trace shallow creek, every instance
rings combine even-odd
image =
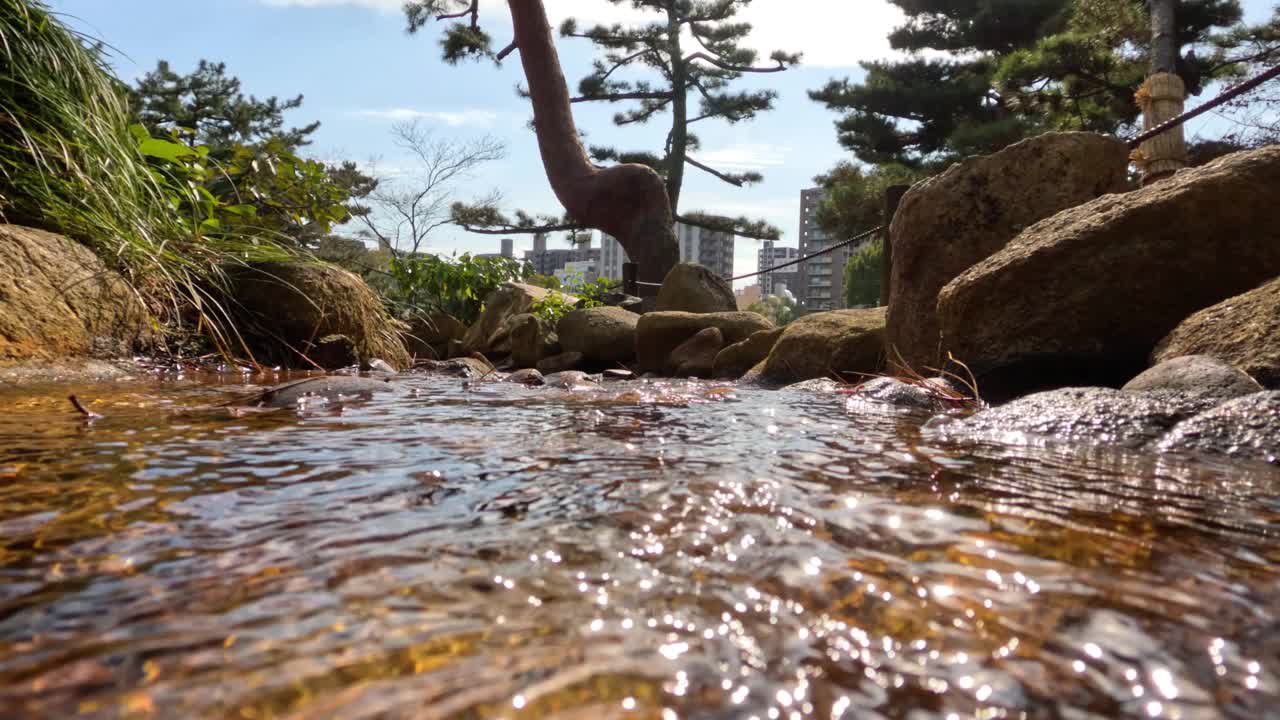
[[[705,383],[611,383],[602,395],[484,383],[468,390],[456,377],[408,377],[391,392],[345,407],[267,414],[181,413],[246,388],[185,382],[0,389],[0,708],[0,717],[421,718],[1173,718],[1280,718],[1280,468],[1038,444],[1019,447],[945,444],[915,415],[847,402],[844,396],[755,390]],[[87,423],[65,401],[71,390],[106,417]]]

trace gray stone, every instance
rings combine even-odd
[[[724,345],[723,335],[717,327],[709,327],[701,330],[672,351],[667,364],[668,372],[678,377],[710,377],[716,357]]]
[[[603,389],[590,375],[579,371],[566,371],[547,375],[543,378],[546,386],[551,387],[572,390],[599,390]]]
[[[279,385],[249,398],[233,401],[227,405],[243,405],[280,408],[305,407],[309,405],[325,405],[355,399],[366,399],[375,393],[391,391],[394,387],[388,380],[354,376],[332,375],[305,379]]]
[[[1045,386],[1082,383],[1119,384],[1142,370],[1155,345],[1191,313],[1257,287],[1280,274],[1280,154],[1280,144],[1224,157],[1127,194],[1104,196],[1033,225],[1000,250],[951,281],[939,295],[937,309],[945,345],[978,374],[984,389],[1032,382]]]
[[[781,388],[780,391],[791,392],[805,392],[819,394],[833,394],[847,387],[847,386],[828,378],[816,378],[797,383],[794,383]]]
[[[462,342],[467,353],[478,352],[494,358],[510,353],[509,319],[517,315],[530,313],[535,303],[555,291],[526,284],[509,282],[502,285],[485,299],[485,310],[467,330]],[[564,299],[568,305],[577,304],[578,298],[565,294]]]
[[[519,314],[508,319],[506,330],[510,344],[510,362],[516,368],[534,368],[542,359],[558,354],[561,348],[556,334],[548,324],[534,314]]]
[[[1107,388],[1065,388],[1026,396],[946,426],[944,433],[961,438],[1021,442],[1036,438],[1068,443],[1094,443],[1139,448],[1158,439],[1179,422],[1204,409],[1204,404]]]
[[[542,373],[535,369],[530,369],[526,368],[512,373],[504,378],[504,382],[534,386],[546,384]]]
[[[1264,389],[1256,381],[1242,371],[1213,357],[1202,355],[1190,355],[1173,358],[1143,372],[1124,386],[1123,390],[1131,392],[1158,393],[1175,393],[1208,400],[1217,403],[1258,392]]]
[[[849,399],[849,403],[867,402],[898,407],[926,410],[939,410],[944,406],[938,399],[940,391],[927,388],[917,384],[908,383],[894,377],[876,377],[852,388]]]
[[[1280,390],[1256,393],[1235,399],[1179,423],[1153,446],[1160,451],[1218,455],[1239,459],[1253,459],[1280,465]]]
[[[415,366],[415,370],[448,375],[470,379],[483,377],[491,374],[496,371],[492,364],[480,357],[463,357],[442,361],[429,361],[421,362]]]
[[[1017,143],[991,155],[972,158],[950,167],[946,172],[915,185],[902,199],[891,228],[893,257],[886,339],[909,367],[923,374],[925,367],[939,367],[946,354],[941,352],[936,308],[939,291],[955,277],[1001,248],[1031,224],[1107,193],[1124,192],[1127,188],[1128,149],[1123,142],[1110,137],[1087,133],[1051,133]]]
[[[728,282],[705,267],[694,263],[682,263],[675,266],[666,276],[658,293],[656,310],[660,312],[673,311],[677,312],[708,313],[731,312],[737,310],[736,299]]]

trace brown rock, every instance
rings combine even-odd
[[[1263,391],[1263,387],[1255,380],[1239,369],[1214,357],[1203,355],[1186,355],[1164,361],[1145,371],[1126,384],[1122,389],[1131,392],[1158,393],[1176,393],[1205,398],[1220,402]]]
[[[721,331],[724,343],[733,344],[746,339],[756,332],[774,328],[770,321],[757,313],[743,312],[708,313],[701,314],[682,312],[653,312],[641,316],[637,326],[636,345],[637,362],[642,372],[662,372],[665,368],[667,359],[675,348],[703,329],[715,326]]]
[[[560,352],[560,345],[556,335],[547,324],[531,313],[512,316],[507,322],[506,332],[510,340],[510,360],[515,368],[534,368],[544,358],[556,355]]]
[[[381,359],[398,369],[408,367],[410,360],[401,337],[401,325],[389,317],[379,297],[360,277],[340,268],[316,262],[291,261],[266,263],[230,268],[227,272],[240,330],[259,359],[300,367],[311,367],[311,362],[327,369],[348,366],[360,360]]]
[[[599,365],[611,365],[630,361],[635,357],[636,331],[640,316],[621,307],[598,307],[569,312],[558,322],[557,331],[562,348],[567,352],[579,352],[587,362]]]
[[[557,355],[545,358],[537,363],[537,370],[545,375],[551,375],[573,370],[580,366],[583,361],[583,355],[579,352],[564,352]]]
[[[716,357],[724,346],[724,336],[717,327],[708,327],[701,330],[672,351],[667,364],[668,372],[677,377],[707,377],[711,375]]]
[[[449,355],[449,346],[451,341],[460,341],[466,333],[466,326],[453,316],[442,312],[433,312],[426,315],[415,316],[409,323],[410,328],[405,337],[406,348],[412,355],[424,359],[447,359]]]
[[[1258,286],[1280,272],[1280,148],[1274,146],[1231,155],[1128,194],[1103,197],[1034,225],[1000,251],[951,281],[939,296],[938,309],[945,344],[980,375],[985,394],[992,386],[1059,385],[1088,382],[1118,384],[1142,369],[1155,344],[1191,313]]]
[[[1210,355],[1241,369],[1267,388],[1280,390],[1280,276],[1254,290],[1235,296],[1195,313],[1183,321],[1158,343],[1150,358],[1153,364],[1184,355]]]
[[[784,328],[775,329],[758,331],[745,340],[725,347],[715,358],[712,377],[722,379],[739,379],[755,366],[765,360],[783,332]]]
[[[884,366],[884,337],[886,312],[884,308],[854,310],[841,310],[807,315],[787,325],[765,362],[764,379],[774,383],[791,383],[843,374],[855,380],[866,374],[878,372]]]
[[[107,268],[91,250],[61,235],[14,225],[0,225],[0,359],[42,359],[92,355],[107,357],[128,355],[135,347],[149,344],[155,339],[145,307],[122,277]]]
[[[936,316],[937,293],[952,279],[1001,248],[1031,224],[1107,193],[1127,190],[1128,151],[1123,141],[1088,133],[1051,133],[1020,142],[990,156],[973,158],[953,166],[944,173],[913,187],[904,197],[892,223],[892,272],[886,340],[910,367],[922,372],[924,367],[940,367],[939,327]]]
[[[463,342],[467,352],[479,352],[492,357],[504,356],[510,352],[508,319],[517,315],[530,313],[535,302],[544,298],[551,292],[559,292],[521,283],[505,283],[486,298],[484,312],[466,331]],[[565,295],[565,303],[572,305],[579,301],[575,296]]]
[[[700,313],[731,312],[737,310],[736,299],[728,282],[704,266],[694,263],[682,263],[677,265],[666,275],[657,297],[657,311],[670,311]]]

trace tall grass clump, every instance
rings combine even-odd
[[[223,349],[229,346],[230,321],[209,290],[219,285],[225,263],[284,258],[286,251],[269,241],[232,234],[206,232],[201,218],[184,211],[190,191],[150,165],[140,148],[144,141],[132,130],[127,88],[105,67],[101,45],[63,25],[39,0],[0,0],[0,221],[25,224],[63,233],[89,245],[128,279],[153,310],[177,321],[192,311],[202,327]]]

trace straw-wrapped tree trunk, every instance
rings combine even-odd
[[[1183,113],[1186,90],[1185,83],[1177,73],[1178,48],[1176,20],[1176,0],[1149,0],[1152,27],[1151,72],[1138,94],[1138,101],[1142,109],[1144,129],[1149,129]],[[1183,131],[1180,125],[1142,144],[1138,155],[1143,171],[1143,183],[1150,183],[1167,176],[1186,166],[1187,154]]]

